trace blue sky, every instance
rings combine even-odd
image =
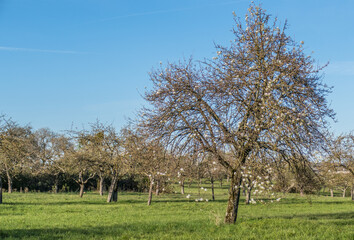
[[[173,62],[192,55],[196,59],[208,58],[215,55],[214,43],[226,45],[234,38],[230,31],[233,25],[232,12],[235,11],[238,16],[243,17],[251,1],[235,0],[138,0],[134,1],[106,0],[0,0],[0,90],[0,113],[4,113],[22,124],[30,123],[34,128],[48,127],[56,131],[69,129],[72,125],[80,127],[98,119],[106,123],[111,123],[118,128],[126,124],[126,119],[130,117],[134,118],[135,113],[144,103],[141,95],[149,84],[148,72],[160,62]],[[325,0],[263,0],[263,8],[283,22],[287,19],[289,24],[288,34],[298,41],[304,41],[306,52],[314,57],[320,65],[329,61],[330,65],[325,70],[325,81],[335,88],[329,98],[332,108],[336,111],[338,123],[333,123],[333,130],[337,133],[353,131],[354,107],[354,19],[352,12],[354,1],[350,0],[333,1]]]

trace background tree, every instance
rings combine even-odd
[[[64,162],[63,167],[64,165],[65,172],[73,176],[74,181],[80,186],[79,196],[83,197],[85,185],[91,179],[95,177],[96,173],[97,160],[97,156],[94,151],[95,150],[92,146],[89,140],[91,135],[88,135],[86,131],[82,130],[83,131],[73,132],[71,133],[75,136],[71,139],[78,142],[72,144],[72,147],[66,150],[64,157]]]
[[[354,137],[353,133],[348,133],[350,134],[345,134],[341,135],[336,138],[332,138],[332,140],[330,143],[330,147],[328,159],[336,166],[338,171],[343,171],[342,167],[343,168],[351,174],[351,182],[351,195],[353,202],[354,200],[354,145]]]
[[[147,177],[149,181],[149,189],[148,200],[147,204],[151,206],[153,189],[155,183],[156,184],[159,181],[161,176],[166,176],[169,167],[168,164],[169,157],[166,151],[161,143],[157,140],[150,140],[147,135],[142,132],[134,131],[130,130],[126,130],[124,133],[125,150],[128,156],[130,156],[132,160],[133,172],[141,174]]]
[[[93,151],[96,155],[98,161],[96,165],[98,174],[100,178],[100,182],[99,187],[100,195],[103,195],[103,180],[106,175],[110,180],[109,192],[108,193],[107,202],[116,201],[118,200],[118,181],[121,176],[124,175],[127,169],[127,165],[124,156],[124,152],[123,143],[120,136],[116,132],[115,128],[111,125],[107,126],[97,121],[95,124],[91,125],[91,132],[88,140],[89,140],[92,145]]]
[[[272,180],[273,170],[270,164],[270,157],[266,156],[260,152],[256,152],[255,154],[251,154],[248,159],[246,163],[242,168],[241,172],[242,178],[242,184],[241,186],[246,196],[245,203],[248,204],[251,202],[255,202],[251,197],[252,190],[255,195],[263,195],[266,193],[270,193],[273,189],[273,185]]]
[[[8,184],[8,192],[11,193],[12,189],[13,178],[24,170],[26,169],[30,169],[31,164],[33,164],[34,144],[34,139],[31,131],[31,127],[27,126],[21,127],[15,122],[8,118],[0,134],[0,166],[4,171],[6,175]]]
[[[164,68],[153,71],[150,76],[154,89],[145,93],[145,98],[151,105],[151,109],[145,108],[142,115],[142,121],[151,133],[158,134],[163,138],[168,138],[171,144],[187,145],[197,141],[204,152],[210,152],[227,171],[231,179],[228,204],[225,219],[226,223],[236,223],[242,177],[241,170],[250,154],[259,150],[275,152],[279,154],[289,162],[307,161],[308,157],[294,158],[286,158],[290,155],[308,155],[323,142],[322,130],[326,129],[327,117],[333,117],[333,113],[327,106],[326,96],[329,92],[328,88],[321,83],[320,68],[314,66],[314,60],[304,54],[302,43],[298,44],[285,34],[286,24],[280,29],[276,20],[271,21],[270,15],[258,6],[251,5],[245,20],[246,27],[244,28],[241,20],[235,18],[236,26],[234,30],[235,39],[230,47],[217,46],[217,58],[197,65],[192,60],[178,64],[169,64]],[[226,158],[224,152],[233,153],[233,158]]]

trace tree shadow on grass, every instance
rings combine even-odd
[[[269,216],[262,217],[258,217],[248,218],[251,220],[272,219],[290,219],[301,218],[309,220],[321,220],[326,219],[337,220],[341,220],[348,219],[353,225],[354,221],[354,211],[350,212],[330,213],[306,214],[299,214],[285,215],[275,216],[267,217]]]
[[[187,232],[192,233],[198,230],[187,224],[181,224],[180,222],[156,223],[148,223],[143,224],[138,222],[134,223],[113,224],[109,226],[100,226],[77,228],[70,227],[66,228],[45,228],[23,229],[0,230],[0,239],[27,239],[31,238],[36,239],[107,239],[105,238],[114,239],[150,239],[160,235],[165,235],[167,231],[172,232]],[[189,222],[193,224],[193,221]]]

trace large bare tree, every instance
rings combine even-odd
[[[262,150],[277,153],[289,162],[308,161],[308,157],[294,158],[285,156],[306,155],[322,144],[322,130],[326,128],[328,117],[333,117],[333,113],[327,106],[326,95],[330,92],[329,88],[322,84],[320,72],[323,68],[314,66],[314,60],[303,52],[303,42],[297,43],[285,34],[286,24],[281,26],[276,19],[274,20],[259,6],[251,5],[245,20],[245,27],[240,19],[235,17],[234,40],[229,47],[217,46],[217,57],[197,64],[191,60],[176,64],[170,64],[153,71],[150,76],[154,87],[145,93],[145,99],[151,104],[141,113],[143,125],[149,129],[151,133],[167,139],[171,144],[180,145],[199,144],[201,151],[212,153],[217,161],[226,169],[231,180],[228,202],[225,219],[225,223],[236,223],[238,205],[240,197],[241,169],[245,164],[250,153]],[[232,158],[225,156],[232,153]]]

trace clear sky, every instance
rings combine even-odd
[[[160,62],[173,62],[192,55],[196,59],[210,58],[215,55],[214,43],[228,45],[233,38],[230,30],[233,25],[232,12],[243,18],[251,1],[242,0],[139,0],[132,1],[114,0],[0,0],[0,111],[22,124],[30,123],[34,128],[48,127],[55,131],[68,130],[72,125],[80,127],[98,119],[105,123],[111,123],[118,128],[125,125],[128,117],[134,118],[136,112],[144,103],[141,95],[149,84],[148,72]],[[333,130],[338,133],[354,130],[354,0],[263,0],[263,8],[283,22],[287,19],[289,24],[288,34],[298,41],[304,41],[307,53],[312,54],[319,64],[331,62],[324,72],[325,81],[335,88],[329,98],[332,108],[336,111],[338,123],[333,123]]]

